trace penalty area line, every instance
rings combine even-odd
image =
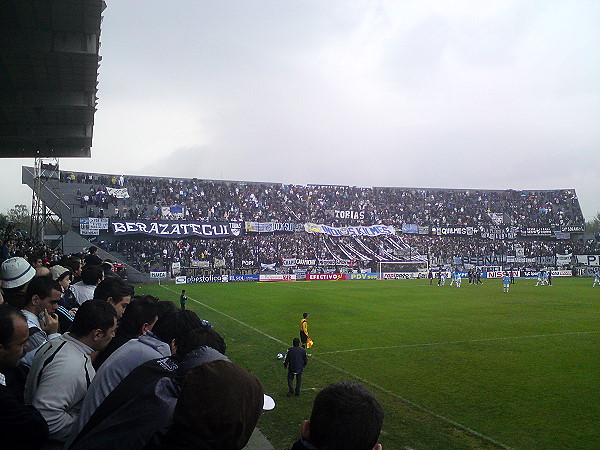
[[[421,347],[458,344],[482,342],[500,341],[507,340],[515,340],[535,338],[555,337],[574,335],[599,334],[600,331],[582,331],[580,332],[573,332],[519,336],[487,338],[465,340],[445,341],[426,343],[405,344],[393,346],[385,346],[364,348],[348,349],[341,350],[320,352],[319,355],[330,354],[334,354],[365,351],[405,348],[416,347]]]
[[[411,400],[401,396],[377,384],[333,364],[327,362],[317,357],[313,356],[313,358],[319,359],[321,363],[325,364],[335,370],[350,376],[391,396],[416,409],[432,416],[444,422],[469,433],[497,446],[498,446],[507,450],[512,450],[512,447],[502,443],[489,436],[483,434],[473,429],[455,421],[423,406]]]

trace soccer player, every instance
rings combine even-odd
[[[600,272],[596,272],[593,283],[592,287],[596,287],[595,286],[600,284]]]
[[[535,286],[542,285],[543,283],[543,271],[540,271],[538,274],[537,281]]]
[[[505,271],[505,274],[503,278],[503,291],[504,293],[508,293],[509,292],[510,282],[510,276]]]

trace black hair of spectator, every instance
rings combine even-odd
[[[186,336],[189,331],[202,327],[202,322],[195,312],[188,310],[182,310],[177,308],[172,312],[168,312],[160,316],[152,331],[160,340],[169,344],[174,340],[178,346],[180,342]]]
[[[78,270],[81,268],[81,264],[80,260],[71,258],[67,258],[62,260],[61,260],[59,264],[64,267],[70,269],[73,274]]]
[[[88,250],[89,254],[95,254],[97,252],[98,248],[95,246],[90,246]]]
[[[105,332],[110,328],[114,326],[117,315],[116,311],[112,305],[105,301],[101,300],[87,300],[78,309],[69,332],[76,337],[85,337],[92,331],[98,329]]]
[[[101,267],[97,265],[87,265],[83,267],[81,274],[81,279],[84,284],[91,285],[97,285],[98,281],[102,280],[103,275],[103,271]]]
[[[212,348],[223,354],[225,354],[227,347],[222,336],[211,327],[202,326],[199,328],[193,329],[176,341],[177,346],[176,353],[178,356],[183,357],[199,347],[204,346]]]
[[[149,296],[157,300],[158,301],[157,306],[157,314],[159,318],[163,315],[170,312],[174,312],[177,308],[173,302],[165,300],[160,300],[159,301],[157,297]]]
[[[298,347],[300,344],[300,339],[298,338],[294,338],[293,341],[293,345],[294,347]]]
[[[96,288],[94,292],[94,299],[97,299],[107,301],[111,297],[114,304],[118,304],[125,297],[134,295],[134,287],[121,278],[119,277],[108,277],[101,281]]]
[[[26,290],[26,304],[30,302],[33,296],[36,295],[41,299],[45,298],[50,297],[52,289],[62,293],[62,289],[58,281],[53,280],[51,276],[40,276],[38,277],[34,277],[29,283]]]
[[[125,310],[120,321],[116,334],[120,336],[135,336],[140,333],[141,327],[145,324],[150,324],[154,322],[157,316],[157,311],[158,309],[157,302],[150,299],[148,295],[143,297],[137,297],[133,298]]]
[[[44,259],[44,254],[39,252],[36,253],[34,253],[28,257],[27,261],[33,266],[36,262],[38,259],[42,261],[42,264]]]
[[[371,393],[359,383],[351,381],[343,381],[328,385],[319,392],[314,401],[310,421],[310,434],[308,440],[318,448],[325,448],[329,450],[371,450],[376,444],[379,437],[384,417],[382,407]]]
[[[105,277],[111,276],[115,276],[114,272],[113,271],[113,264],[109,262],[105,261],[103,261],[100,265],[101,269],[102,268]]]
[[[3,347],[7,347],[11,342],[13,337],[14,331],[14,326],[13,322],[15,317],[21,317],[24,321],[26,319],[22,312],[18,309],[8,304],[2,304],[0,307],[0,343]]]

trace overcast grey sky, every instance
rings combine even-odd
[[[62,170],[217,179],[350,185],[506,189],[576,188],[586,219],[600,211],[600,4],[597,0],[456,1],[404,0],[357,1],[327,0],[289,1],[107,0],[101,39],[98,103],[91,159],[60,159]],[[34,160],[3,160],[0,212],[20,203],[31,204],[31,190],[20,186],[20,165],[32,165]]]

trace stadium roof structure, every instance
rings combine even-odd
[[[106,6],[104,0],[2,0],[0,11],[0,158],[21,157],[87,157],[91,155],[92,135],[96,100],[102,13]]]

